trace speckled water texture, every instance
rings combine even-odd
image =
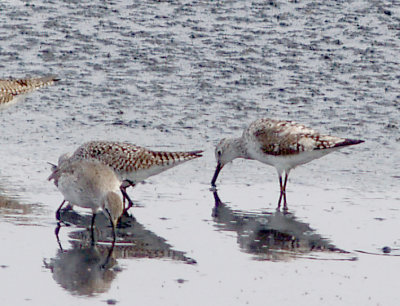
[[[398,305],[399,233],[399,100],[400,2],[392,1],[241,1],[14,1],[0,2],[0,79],[53,76],[61,78],[57,84],[35,91],[16,103],[0,110],[0,222],[2,251],[0,257],[1,302],[7,305],[75,305],[114,304],[125,305],[211,305]],[[57,225],[54,214],[63,198],[52,183],[46,181],[51,170],[47,162],[55,163],[62,153],[73,151],[84,142],[95,139],[127,141],[156,150],[180,151],[205,150],[204,157],[185,163],[150,179],[128,192],[136,205],[122,223],[116,248],[110,253],[106,230],[98,230],[99,245],[92,249],[85,229],[91,214],[84,210],[63,214],[70,226],[61,228],[58,243],[54,233]],[[365,140],[363,144],[334,153],[294,170],[287,188],[289,216],[275,212],[279,191],[275,169],[257,162],[241,160],[225,167],[218,180],[218,194],[209,190],[211,177],[215,168],[214,147],[222,137],[238,137],[249,123],[262,116],[297,121],[324,133]],[[390,247],[391,253],[382,253],[382,247]],[[99,226],[106,224],[106,219],[99,218]]]

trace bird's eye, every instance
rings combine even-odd
[[[218,150],[217,153],[218,156],[220,157],[222,154],[221,150]]]

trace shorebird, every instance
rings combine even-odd
[[[244,131],[241,137],[238,138],[222,139],[216,147],[215,152],[217,162],[217,166],[211,184],[214,188],[218,176],[222,168],[228,163],[237,158],[242,158],[256,160],[276,168],[279,176],[280,190],[280,196],[278,202],[279,209],[283,198],[284,204],[284,208],[287,209],[286,188],[289,172],[297,166],[311,161],[332,152],[347,146],[358,144],[365,141],[359,140],[343,138],[321,134],[314,130],[303,125],[289,121],[285,121],[263,118],[252,122]],[[284,180],[281,179],[284,173]]]
[[[41,77],[43,78],[19,79],[11,79],[7,80],[3,79],[0,79],[0,105],[7,103],[14,99],[17,96],[31,92],[37,89],[45,86],[55,84],[53,83],[60,80],[53,77]]]
[[[184,162],[200,157],[203,151],[177,152],[154,151],[135,145],[126,142],[104,141],[91,141],[80,145],[73,154],[65,154],[60,156],[59,161],[72,160],[86,160],[95,159],[112,168],[115,172],[118,178],[122,181],[121,190],[124,200],[128,198],[129,204],[124,213],[133,205],[126,191],[129,186],[133,187],[137,184],[145,180],[149,177],[160,173]]]
[[[91,232],[93,238],[93,229],[98,211],[102,210],[108,217],[112,226],[113,242],[116,240],[115,229],[117,222],[123,211],[123,203],[118,193],[120,189],[121,182],[117,177],[115,173],[112,169],[96,160],[80,160],[76,161],[66,160],[57,166],[53,167],[53,171],[48,180],[54,179],[54,183],[63,195],[64,200],[59,207],[56,213],[56,218],[60,221],[60,212],[62,207],[66,201],[78,206],[91,209],[93,214],[91,224]]]

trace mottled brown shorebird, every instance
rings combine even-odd
[[[280,191],[280,196],[278,202],[279,209],[283,198],[284,203],[284,208],[287,209],[286,192],[286,188],[289,172],[297,166],[311,161],[332,152],[347,146],[358,144],[364,142],[363,140],[358,140],[343,138],[321,134],[316,131],[305,126],[291,121],[285,121],[263,118],[255,121],[247,127],[240,138],[222,139],[216,147],[215,153],[217,161],[217,166],[211,184],[214,188],[218,176],[224,165],[237,158],[242,158],[256,160],[275,167],[279,175]],[[285,176],[283,181],[282,178],[284,172]]]
[[[114,243],[116,238],[115,229],[117,222],[123,211],[123,204],[119,194],[121,182],[117,177],[114,171],[109,167],[96,160],[65,160],[54,168],[52,173],[48,179],[50,180],[54,179],[54,183],[63,195],[64,199],[56,213],[56,218],[60,221],[60,212],[63,204],[67,201],[83,208],[87,208],[91,209],[93,214],[91,225],[91,232],[93,238],[93,229],[95,222],[95,218],[98,212],[102,210],[109,218],[112,227],[113,241]]]
[[[16,97],[33,91],[37,89],[45,86],[55,84],[53,83],[60,80],[53,77],[41,77],[43,78],[19,79],[10,79],[8,80],[0,79],[0,106],[7,103],[11,101]]]
[[[125,211],[132,207],[132,202],[126,192],[126,188],[130,186],[134,186],[152,176],[190,160],[201,157],[203,151],[177,152],[153,151],[142,147],[125,142],[105,141],[91,141],[80,145],[73,154],[65,154],[59,157],[59,163],[65,160],[84,160],[95,159],[112,168],[115,172],[118,178],[123,182],[121,186],[121,191],[124,197],[129,200],[129,204]]]

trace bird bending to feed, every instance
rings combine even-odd
[[[280,191],[280,195],[278,203],[279,209],[283,198],[284,204],[284,208],[287,209],[286,192],[286,188],[289,172],[298,165],[304,164],[344,147],[357,144],[364,142],[363,140],[358,140],[342,138],[321,134],[316,131],[305,126],[291,121],[285,121],[263,118],[252,122],[244,131],[241,137],[237,138],[229,138],[222,139],[216,147],[215,153],[217,161],[217,166],[211,184],[214,188],[218,176],[224,165],[237,158],[242,158],[256,160],[275,167],[279,175]],[[281,179],[284,172],[285,174],[284,180]]]
[[[118,177],[122,181],[121,189],[124,199],[128,199],[129,205],[123,212],[127,211],[133,204],[125,190],[130,186],[134,187],[137,184],[143,181],[149,177],[155,175],[180,164],[193,159],[201,157],[202,150],[186,152],[174,152],[154,151],[125,142],[107,141],[91,141],[80,145],[72,155],[66,153],[59,158],[62,160],[88,160],[93,159],[97,160],[113,169]]]
[[[56,215],[57,219],[60,220],[60,211],[66,200],[74,205],[91,209],[93,214],[91,225],[91,232],[93,238],[93,229],[97,212],[102,210],[110,220],[112,228],[113,240],[114,243],[116,238],[115,229],[117,222],[123,211],[123,203],[118,193],[120,189],[121,182],[117,177],[112,169],[105,165],[95,160],[86,160],[74,161],[66,160],[53,167],[52,173],[47,180],[54,179],[54,183],[63,195],[64,200],[58,209]]]
[[[59,79],[52,77],[41,77],[43,78],[20,79],[0,79],[0,105],[4,104],[12,100],[19,95],[28,93],[42,87],[54,84],[57,81],[59,81]]]

